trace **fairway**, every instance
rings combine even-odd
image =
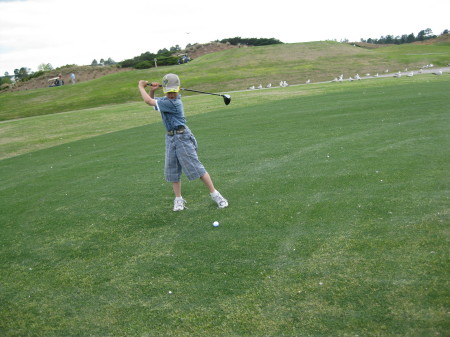
[[[9,121],[0,125],[11,140],[18,136],[24,126],[29,133],[21,134],[20,147],[13,140],[2,144],[0,225],[1,230],[0,335],[5,336],[447,336],[450,326],[449,238],[450,76],[423,75],[412,78],[392,78],[343,83],[332,83],[233,93],[231,105],[225,106],[220,98],[207,96],[186,97],[185,104],[188,123],[199,143],[199,156],[219,189],[231,204],[227,209],[217,209],[201,182],[183,180],[183,194],[189,210],[174,213],[171,185],[164,181],[164,131],[160,119],[143,102],[67,113],[36,117],[31,121]],[[57,135],[46,145],[32,127],[63,126],[68,138]]]

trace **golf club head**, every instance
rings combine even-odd
[[[225,105],[229,105],[231,101],[231,96],[229,95],[221,95],[223,96]]]

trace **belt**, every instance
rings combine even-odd
[[[167,135],[172,136],[176,134],[183,134],[185,131],[185,127],[183,126],[179,127],[178,129],[169,131],[168,130]]]

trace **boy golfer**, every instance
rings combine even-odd
[[[184,210],[186,201],[182,198],[181,189],[181,174],[183,171],[189,180],[194,180],[200,178],[209,190],[211,197],[217,204],[219,208],[224,208],[228,206],[228,202],[215,188],[209,174],[199,160],[197,154],[197,141],[189,128],[187,127],[184,115],[184,108],[179,94],[180,88],[180,81],[177,75],[173,74],[168,74],[163,77],[162,85],[165,97],[155,97],[155,92],[159,87],[159,83],[149,83],[144,80],[139,81],[138,87],[144,102],[158,110],[161,114],[164,125],[167,131],[165,141],[165,167],[164,171],[165,177],[168,182],[172,182],[173,190],[175,194],[174,206],[173,211],[179,211]],[[150,91],[148,94],[145,89],[146,85],[150,85]]]

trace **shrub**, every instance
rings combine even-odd
[[[157,58],[157,62],[158,66],[169,65],[176,65],[178,62],[178,58],[176,57],[170,56],[166,56],[168,57],[159,57]]]
[[[0,85],[0,91],[6,90],[10,88],[11,86],[11,84],[5,83],[4,83]]]
[[[134,66],[137,69],[147,69],[152,67],[153,65],[151,61],[142,61],[138,63]]]

